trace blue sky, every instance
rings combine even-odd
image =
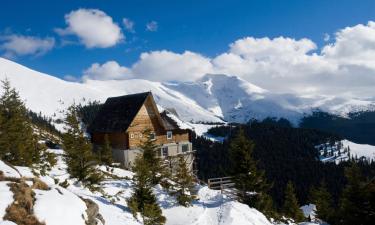
[[[176,53],[182,53],[187,50],[212,58],[227,51],[230,43],[245,37],[252,37],[259,38],[266,37],[273,38],[281,36],[297,39],[306,38],[313,41],[319,48],[326,44],[323,35],[328,34],[332,37],[338,30],[348,26],[354,26],[358,24],[367,24],[368,21],[375,20],[375,1],[349,1],[345,0],[317,1],[285,1],[277,0],[241,1],[237,0],[227,1],[162,1],[110,1],[32,1],[2,0],[0,10],[0,29],[3,43],[5,42],[4,37],[15,35],[29,36],[41,38],[54,38],[54,46],[40,54],[6,54],[5,48],[0,47],[1,54],[13,60],[36,70],[62,77],[69,75],[80,77],[84,71],[94,63],[100,64],[113,60],[124,66],[128,67],[137,61],[141,53],[159,50],[166,50]],[[97,9],[103,12],[113,20],[121,29],[124,39],[110,47],[95,47],[89,48],[80,42],[78,37],[73,34],[67,35],[59,35],[54,28],[66,29],[67,25],[64,16],[80,8],[87,9]],[[123,23],[123,18],[127,18],[134,23],[134,33],[126,30]],[[146,30],[146,24],[154,20],[157,24],[157,30],[153,31]],[[68,40],[70,44],[62,44]]]

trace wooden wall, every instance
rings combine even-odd
[[[132,148],[138,147],[145,139],[146,137],[143,136],[143,132],[147,129],[149,129],[156,134],[156,144],[160,145],[161,144],[178,142],[185,141],[189,141],[189,131],[180,131],[177,133],[172,132],[172,139],[167,139],[166,132],[167,132],[161,124],[160,117],[158,119],[159,113],[156,108],[153,104],[152,98],[148,97],[138,113],[130,126],[127,131],[129,135],[129,147]],[[135,138],[131,138],[131,134],[133,134]]]
[[[172,131],[172,139],[167,139],[167,132],[161,124],[160,115],[150,95],[146,100],[144,105],[140,109],[129,127],[126,132],[110,133],[108,135],[110,141],[113,148],[122,149],[137,148],[145,139],[143,133],[147,128],[156,134],[156,144],[159,145],[163,144],[172,143],[185,142],[190,141],[190,133],[186,130]],[[104,137],[105,133],[93,133],[92,136],[92,142],[96,144],[104,144]],[[131,134],[133,134],[134,138],[131,138]]]

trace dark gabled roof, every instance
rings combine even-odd
[[[177,125],[176,121],[175,121],[171,118],[168,116],[166,111],[162,111],[164,112],[160,113],[161,118],[163,122],[164,126],[166,130],[175,130],[179,129],[178,125]]]
[[[88,128],[89,133],[96,132],[101,132],[105,133],[116,132],[123,132],[127,130],[136,115],[142,106],[149,95],[151,95],[151,92],[146,92],[142,93],[128,95],[108,98],[105,103],[101,108],[97,115],[93,121]]]
[[[182,129],[174,119],[167,115],[172,114],[177,115],[177,112],[174,109],[174,111],[176,114],[172,113],[169,109],[167,110],[165,110],[161,113],[160,114],[162,121],[166,130],[185,130],[187,129]]]

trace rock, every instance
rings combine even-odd
[[[96,225],[105,224],[105,222],[102,216],[99,212],[99,208],[97,204],[93,201],[89,199],[83,199],[82,197],[82,199],[85,203],[87,207],[86,212],[88,219],[87,217],[86,224],[89,225]]]

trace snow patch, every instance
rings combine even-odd
[[[9,182],[0,181],[0,224],[2,224],[2,218],[5,216],[7,207],[12,204],[13,200],[13,192],[11,191],[9,185],[8,187]],[[4,224],[6,224],[5,222]]]
[[[13,168],[9,166],[2,161],[0,159],[0,171],[3,171],[4,175],[4,176],[9,177],[15,178],[19,178],[21,177],[19,173]]]
[[[85,225],[86,211],[86,206],[84,202],[76,195],[70,192],[63,188],[55,187],[50,190],[46,191],[40,190],[34,190],[36,200],[34,206],[34,213],[39,220],[44,222],[49,225],[64,225],[69,224],[80,225]]]

